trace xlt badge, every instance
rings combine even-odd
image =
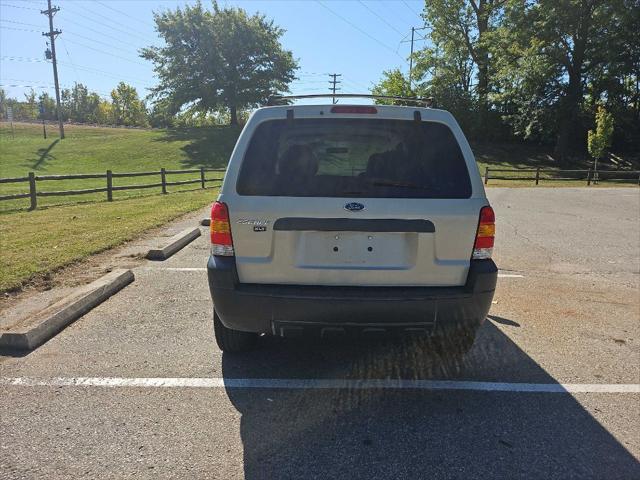
[[[269,224],[271,220],[261,219],[253,219],[241,218],[237,220],[238,225],[239,224],[251,225],[258,226],[265,226]]]

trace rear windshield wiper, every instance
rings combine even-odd
[[[374,181],[370,183],[375,186],[382,186],[399,187],[417,189],[426,190],[430,190],[430,188],[425,186],[418,185],[413,183],[406,182],[386,181]]]

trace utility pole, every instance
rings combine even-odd
[[[328,82],[332,85],[330,89],[335,96],[336,92],[337,91],[341,89],[336,86],[342,82],[338,80],[337,81],[337,77],[341,77],[343,75],[334,73],[335,74],[329,74],[329,76],[333,78]],[[338,103],[334,95],[332,102],[334,104]]]
[[[414,45],[414,41],[415,27],[411,27],[411,42],[410,55],[409,76],[408,80],[409,84],[409,93],[411,92],[412,82],[412,75],[413,59]]]
[[[412,88],[412,78],[413,62],[414,44],[414,40],[415,32],[427,29],[427,27],[422,27],[418,28],[414,27],[411,27],[411,42],[410,53],[409,74],[408,83],[410,92]],[[405,41],[401,43],[406,43],[406,41]]]
[[[55,91],[56,97],[57,113],[60,135],[61,140],[65,138],[60,97],[59,85],[57,67],[57,63],[55,45],[55,38],[62,33],[60,30],[54,30],[53,23],[53,16],[60,10],[59,7],[52,7],[51,0],[48,0],[48,9],[40,12],[43,14],[48,16],[49,22],[49,32],[43,32],[42,35],[50,38],[51,46],[51,56],[53,68]]]
[[[42,118],[43,133],[44,139],[47,139],[46,125],[44,116],[45,110],[43,103],[41,102],[39,106],[39,112]]]

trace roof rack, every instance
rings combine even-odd
[[[270,96],[266,105],[270,105],[286,104],[286,100],[295,100],[317,98],[364,98],[390,100],[408,102],[417,104],[421,104],[428,108],[432,106],[433,102],[433,97],[422,98],[395,96],[368,94],[338,94],[326,93],[324,94],[287,95],[287,96],[276,95]]]

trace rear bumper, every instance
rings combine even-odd
[[[281,335],[296,333],[306,329],[320,329],[320,334],[327,330],[352,328],[378,330],[396,329],[415,330],[424,330],[430,333],[464,324],[479,326],[484,320],[491,306],[497,279],[497,268],[493,260],[480,260],[471,262],[466,284],[461,287],[347,287],[247,284],[239,284],[234,258],[210,256],[208,263],[208,277],[210,290],[216,311],[224,325],[235,330],[270,333]]]

